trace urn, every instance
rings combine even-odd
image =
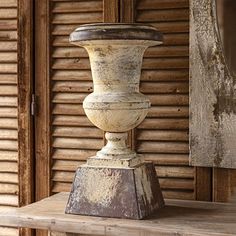
[[[162,34],[155,28],[151,26],[139,24],[92,24],[81,26],[71,33],[70,38],[71,43],[86,49],[88,53],[91,66],[93,85],[93,92],[86,97],[83,103],[84,110],[89,120],[97,127],[106,132],[105,136],[108,143],[101,150],[97,152],[96,156],[88,158],[87,163],[79,167],[76,173],[68,203],[66,209],[66,213],[77,214],[140,219],[150,214],[155,210],[163,206],[164,203],[159,184],[153,164],[144,162],[143,158],[127,146],[127,132],[138,126],[145,118],[151,105],[148,98],[139,92],[140,79],[143,56],[146,49],[151,46],[155,46],[162,43]],[[95,185],[93,181],[97,181]]]

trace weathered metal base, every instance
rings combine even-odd
[[[121,218],[141,219],[149,215],[159,208],[164,207],[164,202],[159,183],[153,163],[144,163],[132,168],[95,167],[84,165],[77,169],[71,192],[69,198],[66,208],[66,213],[71,214]]]

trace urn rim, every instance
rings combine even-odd
[[[130,23],[129,24],[125,23],[98,23],[94,24],[88,24],[82,25],[73,31],[70,35],[70,42],[79,42],[93,40],[142,40],[155,42],[160,45],[163,41],[163,37],[162,33],[152,26],[146,24]]]

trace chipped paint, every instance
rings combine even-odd
[[[83,189],[83,193],[78,193],[79,198],[82,194],[90,204],[97,204],[103,206],[101,207],[106,207],[110,204],[111,204],[112,199],[116,196],[117,192],[118,181],[120,178],[120,173],[118,172],[113,172],[109,169],[99,169],[89,168],[91,169],[86,169],[86,171],[81,172],[81,174],[76,177],[78,182],[82,177],[85,181],[83,182],[84,186],[83,185],[81,189]]]
[[[191,21],[190,28],[190,163],[195,166],[202,166],[232,168],[236,168],[235,141],[236,143],[236,127],[235,116],[236,112],[235,103],[236,98],[235,85],[235,79],[230,73],[225,60],[219,33],[216,12],[216,4],[215,0],[190,0],[190,17]]]
[[[86,164],[79,167],[76,173],[68,203],[66,209],[66,213],[137,219],[143,218],[164,205],[163,197],[161,191],[153,164],[147,164],[143,163],[143,158],[139,156],[127,146],[127,132],[140,124],[146,116],[150,105],[149,99],[139,92],[139,88],[142,60],[144,52],[148,46],[160,45],[160,34],[154,27],[129,25],[129,31],[124,23],[118,27],[121,34],[115,34],[117,38],[122,37],[118,40],[116,39],[106,40],[111,36],[113,37],[117,29],[117,25],[103,25],[105,31],[101,30],[102,25],[97,25],[98,28],[94,29],[94,25],[85,26],[76,30],[71,36],[72,41],[77,45],[82,46],[88,51],[89,55],[92,73],[94,89],[92,93],[86,97],[83,103],[83,107],[87,116],[93,124],[106,132],[107,144],[99,151],[95,157],[89,158]],[[151,40],[143,40],[143,38],[147,39],[148,34]],[[85,40],[85,35],[92,40]],[[83,37],[82,41],[76,37]],[[98,35],[97,39],[93,38]],[[125,40],[128,36],[129,40]]]

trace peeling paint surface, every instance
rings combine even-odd
[[[143,159],[139,156],[127,146],[127,132],[140,124],[145,118],[150,107],[150,102],[148,98],[139,92],[139,87],[142,61],[145,50],[150,46],[159,45],[161,35],[155,28],[147,26],[121,25],[113,24],[103,25],[104,28],[99,24],[97,28],[92,25],[79,28],[71,34],[71,39],[74,44],[84,47],[88,52],[91,66],[94,88],[93,92],[86,97],[83,103],[83,107],[87,116],[93,124],[106,132],[106,136],[107,144],[93,157],[89,158],[86,164],[79,167],[76,173],[66,210],[66,213],[88,215],[112,217],[137,219],[141,219],[152,213],[155,210],[164,206],[164,202],[153,163],[149,164],[143,163]],[[108,40],[108,38],[116,36],[113,40]],[[119,29],[120,34],[117,34],[117,29]]]
[[[191,0],[190,9],[191,13],[190,17],[191,21],[190,28],[190,164],[197,166],[202,166],[232,168],[236,168],[236,154],[235,150],[236,136],[236,124],[235,120],[236,108],[235,104],[236,98],[235,83],[236,79],[229,72],[224,55],[218,30],[215,0]]]

